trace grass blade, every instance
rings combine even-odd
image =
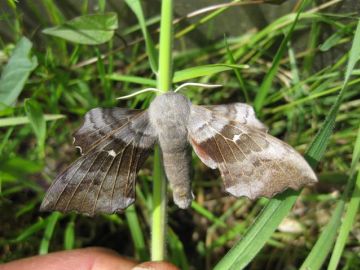
[[[176,83],[196,78],[204,76],[208,76],[225,71],[233,69],[235,70],[241,68],[245,68],[249,67],[246,65],[242,65],[220,64],[210,64],[208,65],[203,65],[181,70],[174,73],[173,82],[174,83]]]
[[[153,72],[156,74],[158,70],[158,58],[154,43],[148,31],[146,26],[146,22],[141,4],[142,3],[138,0],[125,0],[126,3],[132,11],[133,11],[137,18],[143,34],[145,41],[146,45],[146,49],[149,59],[150,66]]]
[[[346,188],[332,215],[331,219],[327,225],[301,267],[302,270],[306,270],[310,267],[315,270],[321,268],[331,249],[335,240],[336,234],[341,223],[341,219],[345,206],[345,202],[348,201],[348,195],[351,189],[354,185],[354,175],[360,156],[360,129],[359,129],[356,143],[349,177]],[[359,198],[354,197],[352,208],[349,207],[341,227],[333,253],[328,269],[337,269],[337,265],[344,247],[358,207]],[[358,193],[358,189],[356,187],[353,193]]]
[[[287,45],[291,37],[297,23],[299,17],[305,5],[306,1],[307,0],[303,0],[289,31],[286,35],[284,39],[283,39],[277,52],[274,58],[273,62],[269,71],[266,75],[255,98],[254,103],[254,108],[257,113],[259,113],[262,108],[275,76],[280,65],[280,62],[283,56],[286,52]]]
[[[25,116],[23,117],[15,117],[1,118],[0,121],[0,127],[4,127],[11,126],[21,125],[30,123],[29,117],[25,117]],[[44,116],[44,120],[47,121],[52,121],[60,119],[65,118],[65,115],[56,114],[52,115],[45,114]]]
[[[243,92],[246,103],[250,103],[250,100],[247,88],[246,87],[244,79],[243,79],[241,74],[238,69],[234,69],[234,72],[235,74],[241,90]],[[229,61],[232,65],[235,65],[236,63],[235,59],[228,45],[226,37],[224,40],[226,49],[227,57]]]
[[[22,37],[17,44],[7,64],[4,68],[0,80],[0,110],[3,106],[2,104],[7,106],[11,106],[16,101],[22,90],[30,74],[36,67],[38,63],[36,56],[30,57],[30,52],[32,47],[32,43],[26,38]]]
[[[340,224],[342,214],[344,209],[344,205],[345,205],[344,201],[339,201],[336,206],[336,208],[332,214],[332,216],[328,224],[326,225],[324,230],[310,253],[302,265],[300,270],[305,270],[310,269],[315,270],[320,269],[324,262],[332,247],[333,243],[335,240],[337,230]]]
[[[331,257],[328,269],[333,270],[337,269],[342,254],[348,238],[350,232],[356,219],[356,215],[358,211],[360,202],[360,173],[358,173],[356,178],[355,187],[350,201],[347,208],[347,211],[344,217],[334,249]]]
[[[215,267],[216,270],[227,269],[243,269],[255,256],[261,249],[280,223],[290,210],[295,202],[297,197],[297,193],[293,191],[287,191],[272,199],[266,206],[256,219],[254,223],[245,234],[242,240],[235,245],[222,259]]]
[[[325,120],[325,121],[311,145],[307,153],[308,158],[310,159],[310,163],[314,162],[318,162],[320,158],[324,155],[329,140],[327,139],[333,131],[335,124],[336,116],[338,112],[341,103],[351,74],[352,73],[356,63],[360,57],[360,20],[358,22],[351,50],[350,51],[349,58],[346,70],[345,77],[343,82],[342,87],[336,100]]]
[[[149,260],[149,254],[147,253],[147,249],[145,244],[144,237],[137,215],[136,211],[134,206],[132,204],[125,212],[126,217],[130,231],[133,241],[136,253],[137,253],[137,258],[141,261],[145,261]]]
[[[57,222],[61,215],[59,212],[53,212],[47,219],[47,221],[43,237],[41,241],[39,250],[39,254],[47,254],[49,249],[50,241],[52,237]]]
[[[171,262],[172,262],[183,270],[185,270],[190,269],[185,252],[183,244],[176,234],[175,234],[171,228],[168,228],[169,236],[168,238],[171,256]]]
[[[46,220],[42,219],[38,220],[38,221],[22,231],[23,232],[14,239],[11,242],[17,243],[15,242],[22,242],[29,238],[29,237],[33,235],[44,228],[46,225]]]
[[[75,221],[76,215],[72,214],[69,222],[67,223],[64,235],[64,249],[66,250],[70,250],[74,248],[75,244]]]
[[[219,226],[219,227],[226,228],[227,226],[225,222],[221,220],[212,213],[196,202],[194,200],[191,205],[191,208],[199,214],[203,216],[209,220],[210,221]]]
[[[350,187],[354,186],[353,190],[350,201],[347,207],[347,211],[343,219],[332,255],[330,261],[328,268],[330,270],[336,270],[348,238],[350,232],[355,221],[357,211],[358,211],[360,200],[360,175],[359,171],[356,178],[354,178],[356,184],[354,185],[352,175],[355,173],[360,156],[360,128],[359,128],[354,150],[349,182]],[[346,197],[344,201],[348,201]]]
[[[156,86],[156,81],[151,79],[141,77],[125,75],[117,73],[114,73],[107,75],[107,79],[111,80],[127,82],[154,87]]]

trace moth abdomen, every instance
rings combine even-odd
[[[175,204],[184,209],[189,207],[194,197],[192,193],[191,186],[191,169],[190,165],[191,161],[191,149],[188,147],[182,151],[178,152],[169,152],[162,150],[163,157],[163,161],[165,172],[171,188],[173,192],[173,197]]]

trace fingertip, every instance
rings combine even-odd
[[[167,262],[161,261],[159,262],[146,262],[139,264],[132,268],[132,270],[179,270],[179,268],[172,264]]]

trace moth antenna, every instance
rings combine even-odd
[[[118,100],[127,99],[138,95],[146,92],[161,92],[162,94],[162,91],[156,88],[147,88],[140,90],[128,95],[124,96],[123,96],[116,98]]]
[[[189,82],[191,83],[185,83],[181,85],[174,90],[174,92],[176,92],[180,90],[185,87],[190,86],[197,86],[207,88],[213,88],[220,87],[223,85],[215,84],[209,84],[197,83],[193,83]]]

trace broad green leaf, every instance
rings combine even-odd
[[[246,65],[241,65],[221,64],[212,64],[208,65],[198,66],[174,72],[173,83],[176,83],[196,78],[204,76],[208,76],[213,75],[217,73],[233,69],[239,69],[248,68],[248,66]]]
[[[145,41],[147,54],[148,54],[149,61],[152,71],[156,74],[158,71],[158,57],[157,52],[155,48],[155,46],[150,34],[149,33],[146,26],[146,22],[140,0],[125,0],[126,3],[132,11],[133,11],[137,18],[143,34]]]
[[[49,28],[44,29],[42,33],[58,37],[76,43],[90,45],[96,45],[104,43],[110,40],[113,36],[115,31],[118,27],[118,23],[117,14],[112,12],[101,14],[95,14],[80,16],[66,22],[61,25]]]
[[[8,62],[4,68],[0,80],[0,109],[3,109],[4,105],[8,106],[12,106],[17,99],[23,89],[26,82],[31,72],[36,68],[37,64],[37,59],[35,56],[31,57],[30,52],[32,47],[32,43],[25,37],[22,37],[17,44]]]
[[[30,123],[37,138],[37,142],[39,147],[40,153],[44,154],[43,153],[45,143],[46,135],[46,124],[44,116],[42,110],[41,106],[34,100],[33,100],[27,99],[29,100],[26,100],[24,105],[26,114],[27,114]]]
[[[26,124],[30,123],[30,121],[28,117],[10,117],[6,118],[0,118],[0,127],[13,126]],[[44,114],[44,117],[45,121],[52,121],[60,119],[65,118],[65,115],[56,114],[52,115]]]

